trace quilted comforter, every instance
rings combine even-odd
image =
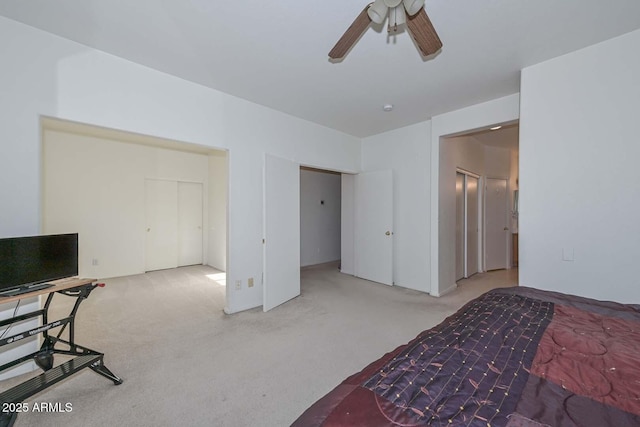
[[[293,426],[476,426],[480,427],[601,426],[640,426],[640,306],[613,303],[522,287],[493,290],[470,302],[438,326],[423,332],[411,342],[396,349],[345,380],[301,415]]]

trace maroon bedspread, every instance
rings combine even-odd
[[[640,306],[624,305],[520,287],[493,290],[472,301],[439,325],[422,333],[409,343],[389,353],[346,380],[302,414],[293,426],[483,426],[531,427],[548,426],[640,426]]]

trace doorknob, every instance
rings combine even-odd
[[[504,231],[508,231],[509,230],[508,227],[504,227],[503,229]]]
[[[386,231],[385,235],[388,236],[392,235],[391,234],[391,232],[390,231]]]

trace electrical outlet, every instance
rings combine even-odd
[[[236,290],[240,290],[241,288],[241,280],[236,280],[235,285],[236,283]]]
[[[252,277],[248,279],[248,287],[253,287],[254,285],[254,278]]]
[[[95,266],[99,265],[99,260],[97,259],[92,259],[92,265]]]

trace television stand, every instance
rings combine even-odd
[[[102,284],[94,283],[95,279],[68,278],[50,282],[53,286],[43,289],[33,290],[27,293],[0,298],[0,304],[36,296],[48,294],[43,308],[29,313],[18,315],[0,322],[0,327],[35,318],[42,317],[42,326],[0,339],[0,349],[5,346],[35,335],[42,334],[43,341],[39,350],[35,352],[11,361],[0,366],[0,373],[32,359],[45,372],[10,389],[0,392],[0,427],[12,426],[17,416],[17,412],[5,408],[19,408],[19,404],[28,398],[82,370],[88,368],[112,381],[116,385],[122,384],[123,380],[111,372],[104,364],[104,354],[75,343],[75,318],[80,305],[95,288],[105,286]],[[49,322],[48,312],[55,293],[77,298],[70,314],[64,318]],[[70,360],[54,367],[54,354],[72,356]],[[68,339],[62,339],[62,333],[68,329]],[[58,329],[55,335],[49,332]]]

